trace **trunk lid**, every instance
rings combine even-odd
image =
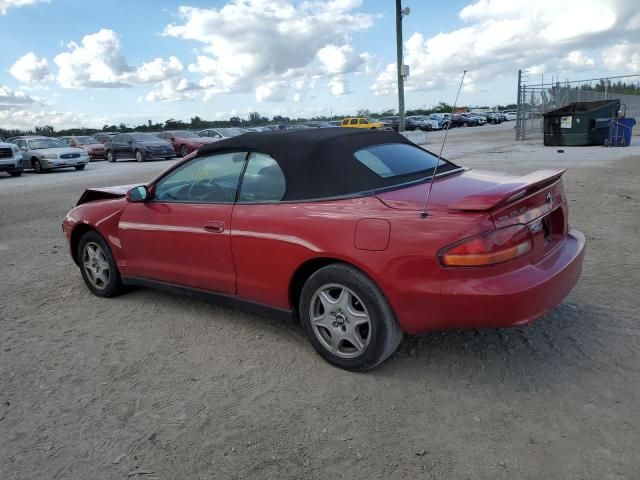
[[[434,180],[428,211],[434,211],[469,213],[488,212],[496,228],[500,228],[516,224],[525,224],[529,227],[534,243],[531,260],[535,261],[554,249],[568,234],[568,212],[561,178],[565,170],[540,170],[524,176],[517,176],[477,171],[467,171],[461,174]],[[376,196],[389,207],[398,209],[419,211],[423,209],[429,183],[398,190],[382,193]]]

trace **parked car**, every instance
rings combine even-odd
[[[71,255],[90,291],[100,297],[114,297],[127,285],[151,286],[245,300],[297,314],[313,347],[330,363],[349,370],[370,370],[394,353],[405,332],[412,334],[447,329],[520,326],[530,322],[557,306],[578,281],[584,256],[585,236],[568,226],[568,204],[561,178],[564,170],[543,170],[524,176],[475,172],[439,158],[392,131],[374,132],[342,128],[282,132],[250,133],[204,146],[145,185],[88,189],[62,222]],[[427,184],[436,173],[428,207],[424,207]]]
[[[333,121],[329,121],[328,124],[333,126],[336,127],[340,127],[342,122],[341,120],[337,120]]]
[[[157,133],[156,136],[161,139],[169,141],[172,145],[176,154],[182,157],[184,157],[206,144],[217,141],[215,139],[203,137],[193,132],[184,130],[179,130],[177,131],[169,131]]]
[[[481,122],[479,118],[473,116],[468,114],[457,114],[453,115],[452,122],[458,126],[480,126]]]
[[[507,121],[513,121],[517,119],[517,113],[514,111],[505,111],[503,113]]]
[[[429,119],[435,120],[441,123],[443,129],[451,128],[455,126],[459,126],[460,125],[455,125],[451,122],[451,118],[452,118],[451,114],[445,113],[434,113],[429,115]]]
[[[261,132],[270,131],[272,130],[265,126],[260,126],[256,127],[251,127],[247,129],[247,132]]]
[[[77,170],[84,170],[89,160],[87,152],[83,149],[68,146],[63,140],[51,137],[29,136],[22,136],[18,137],[14,137],[9,141],[15,144],[19,149],[22,156],[21,163],[22,169],[32,169],[39,173],[43,173],[55,169],[73,167]]]
[[[468,122],[469,126],[483,125],[487,123],[487,118],[483,116],[478,114],[468,113],[464,113],[460,115],[469,121]],[[475,125],[471,125],[471,122],[476,119],[476,123],[473,124]]]
[[[84,149],[88,153],[90,160],[105,160],[105,155],[104,144],[99,141],[93,136],[69,136],[60,138],[67,143],[68,146],[80,148]]]
[[[425,131],[440,130],[443,128],[443,123],[437,120],[429,118],[428,116],[416,115],[418,116],[410,116],[406,118],[405,125],[406,130],[412,131],[417,129]]]
[[[237,136],[246,133],[247,131],[246,129],[235,127],[228,128],[213,128],[201,130],[196,132],[199,136],[207,138],[212,138],[216,140],[220,140]]]
[[[349,117],[342,120],[341,127],[351,128],[370,129],[372,130],[381,129],[384,127],[383,123],[369,118],[363,117]]]
[[[138,162],[156,159],[171,159],[176,155],[173,146],[170,142],[158,138],[148,133],[134,133],[124,133],[116,135],[110,138],[105,145],[105,151],[107,160],[114,163],[117,159],[126,158],[134,158]]]
[[[483,116],[487,119],[487,123],[494,124],[499,124],[503,122],[503,118],[501,114],[493,112],[485,112]]]
[[[399,128],[399,117],[397,116],[387,116],[379,119],[377,120],[383,124],[383,128],[389,130],[393,130],[397,131]]]
[[[340,125],[336,125],[329,123],[331,122],[323,121],[309,121],[302,124],[304,125],[311,128],[334,128],[339,126]]]
[[[119,132],[114,133],[112,132],[99,132],[92,135],[99,143],[106,144],[107,141],[111,138],[119,134]]]
[[[0,136],[0,172],[5,172],[14,177],[21,176],[23,172],[22,161],[22,155],[17,145],[10,143],[6,143]]]

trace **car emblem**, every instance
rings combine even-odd
[[[548,192],[545,199],[547,204],[550,206],[552,206],[553,202],[553,198],[551,192]]]

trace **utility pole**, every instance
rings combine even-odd
[[[397,58],[397,71],[398,93],[399,106],[398,110],[399,118],[399,125],[398,129],[400,133],[405,130],[405,116],[404,93],[403,59],[403,46],[402,23],[403,12],[402,7],[401,0],[396,0],[396,24]]]

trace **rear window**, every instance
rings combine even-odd
[[[385,178],[389,178],[419,173],[420,172],[430,173],[434,168],[438,160],[436,156],[425,150],[411,145],[399,143],[395,144],[387,144],[364,148],[354,153],[356,159],[380,177]],[[441,158],[438,165],[438,172],[451,170],[459,167]]]

